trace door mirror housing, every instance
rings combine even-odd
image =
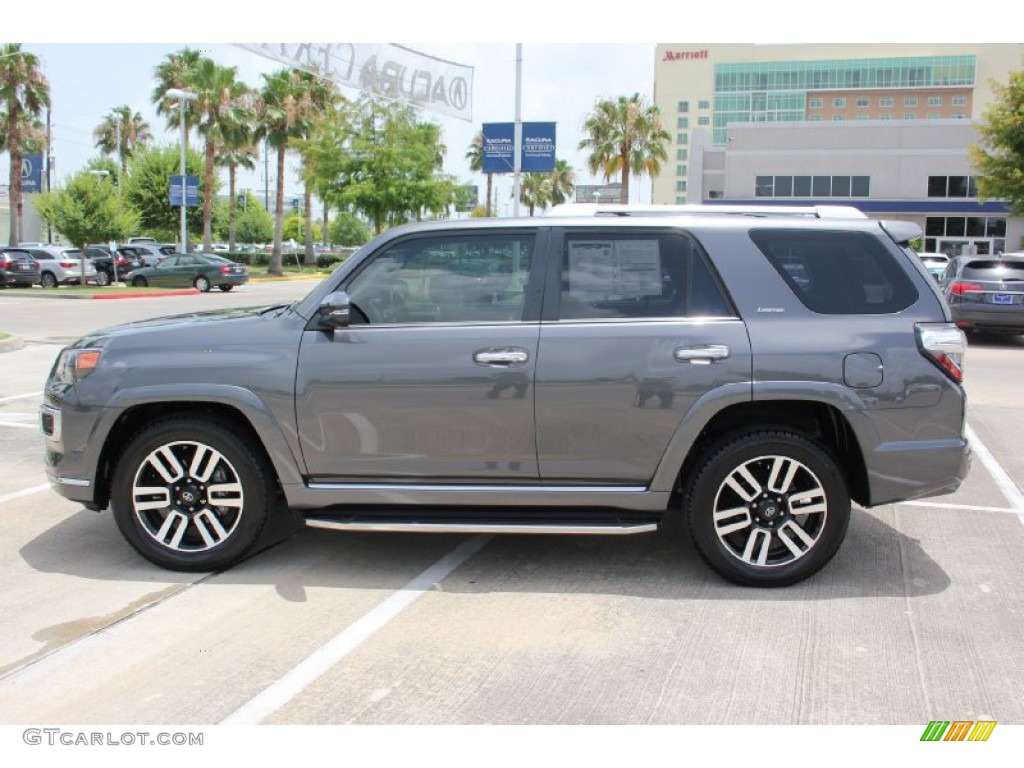
[[[325,297],[318,308],[317,313],[321,326],[330,329],[347,328],[350,323],[350,299],[346,291],[336,291]]]

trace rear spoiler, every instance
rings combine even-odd
[[[921,237],[923,233],[921,227],[917,224],[912,222],[899,220],[883,220],[878,222],[881,227],[897,245],[904,246],[909,246],[910,242]]]

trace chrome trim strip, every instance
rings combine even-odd
[[[649,489],[639,486],[623,487],[557,486],[478,485],[376,484],[372,483],[310,483],[306,486],[311,490],[320,491],[350,490],[357,491],[409,491],[464,492],[479,493],[483,492],[514,493],[519,492],[536,493],[645,493]]]
[[[61,477],[53,477],[52,479],[56,484],[79,487],[91,487],[91,480]]]
[[[525,524],[521,525],[508,524],[462,523],[379,522],[359,521],[349,522],[310,517],[306,521],[307,526],[327,530],[348,530],[390,532],[457,533],[556,534],[621,535],[654,532],[658,527],[656,523],[650,523],[631,525],[574,525],[570,524],[556,525]]]

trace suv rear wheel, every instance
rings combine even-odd
[[[249,440],[224,421],[192,418],[176,418],[156,423],[136,434],[119,457],[112,478],[111,504],[118,527],[132,547],[151,562],[170,569],[186,571],[207,571],[227,568],[249,554],[265,526],[275,495],[271,473]]]
[[[850,513],[850,499],[844,479],[831,455],[819,445],[796,433],[781,431],[764,431],[734,435],[716,444],[695,471],[686,496],[689,530],[699,554],[712,569],[730,581],[749,586],[783,586],[795,583],[815,574],[834,556],[846,535]]]

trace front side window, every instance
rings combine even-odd
[[[562,258],[560,318],[570,320],[593,319],[633,319],[687,317],[731,317],[733,313],[718,284],[693,239],[678,233],[591,232],[571,234],[566,238]]]
[[[352,280],[346,288],[353,306],[352,322],[369,324],[442,322],[454,323],[507,322],[523,319],[524,294],[534,250],[534,235],[518,233],[418,237],[396,243],[377,255]]]
[[[913,284],[881,242],[869,233],[838,231],[765,229],[751,231],[750,237],[802,303],[811,311],[821,314],[888,314],[898,312],[912,305],[917,299],[917,292]]]

